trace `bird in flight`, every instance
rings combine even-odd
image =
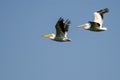
[[[101,26],[103,25],[103,21],[104,15],[103,17],[104,14],[109,12],[109,9],[107,8],[103,9],[102,9],[98,11],[94,12],[94,21],[87,21],[89,22],[78,26],[76,27],[81,28],[82,27],[86,30],[88,30],[97,32],[106,31],[107,29],[108,28]]]
[[[65,22],[64,19],[61,17],[60,17],[55,26],[56,30],[56,34],[50,33],[52,34],[47,34],[43,35],[43,37],[48,38],[54,41],[61,42],[69,42],[72,40],[67,37],[67,33],[69,28],[70,22],[70,21],[68,18]]]

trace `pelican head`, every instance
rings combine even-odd
[[[83,24],[76,27],[80,28],[89,29],[90,28],[90,24],[88,23]]]
[[[52,34],[44,34],[43,37],[46,38],[54,39],[55,38],[55,34],[51,33]]]

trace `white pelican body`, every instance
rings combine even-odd
[[[67,34],[70,22],[68,19],[64,22],[63,18],[60,17],[58,21],[55,26],[56,30],[56,35],[52,33],[51,34],[47,34],[43,35],[43,37],[47,38],[51,38],[49,39],[59,42],[67,42],[71,41],[67,36]]]
[[[94,12],[94,21],[90,21],[87,23],[77,26],[78,27],[82,27],[87,30],[98,32],[102,31],[106,31],[108,29],[106,27],[102,27],[103,23],[103,14],[108,12],[109,11],[108,8],[107,8],[100,10],[96,12]]]

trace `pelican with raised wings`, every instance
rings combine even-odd
[[[77,26],[78,28],[82,27],[86,30],[95,31],[95,32],[106,31],[107,29],[107,28],[102,26],[103,24],[103,17],[104,19],[103,14],[104,14],[110,11],[109,10],[108,8],[104,8],[106,9],[102,9],[98,11],[94,12],[94,21],[90,21],[87,23]]]
[[[71,40],[67,37],[67,33],[69,28],[70,22],[70,20],[68,18],[65,22],[64,19],[60,17],[55,26],[56,30],[56,34],[50,33],[52,34],[46,34],[42,36],[46,38],[51,38],[49,39],[59,42],[70,42]]]

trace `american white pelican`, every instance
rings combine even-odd
[[[70,42],[71,41],[67,36],[68,29],[70,24],[70,21],[67,19],[64,23],[64,19],[60,17],[55,26],[56,30],[56,35],[52,33],[51,34],[47,34],[43,35],[43,37],[47,38],[51,38],[49,39],[59,42]]]
[[[87,23],[77,26],[78,27],[82,27],[87,30],[98,32],[102,31],[106,31],[108,29],[106,27],[102,27],[103,21],[103,14],[109,12],[109,9],[107,8],[103,9],[102,9],[98,11],[94,12],[94,21],[90,21]]]

